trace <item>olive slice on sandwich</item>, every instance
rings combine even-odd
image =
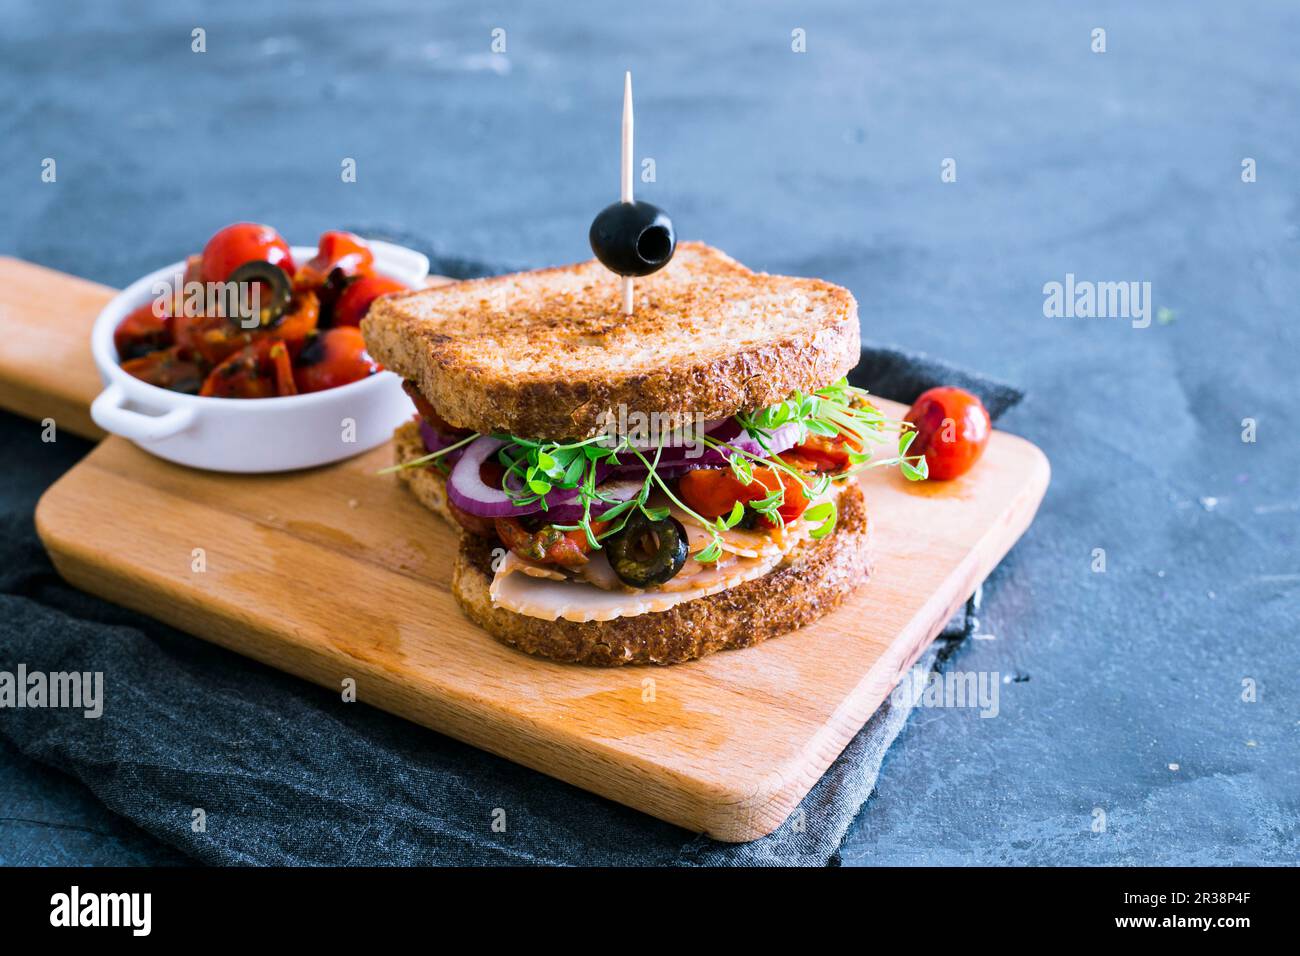
[[[611,566],[620,580],[631,587],[643,588],[667,582],[681,570],[688,556],[688,542],[686,530],[680,522],[670,516],[654,521],[637,508],[621,530],[605,542]]]

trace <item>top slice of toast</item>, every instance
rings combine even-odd
[[[682,242],[666,268],[636,281],[634,315],[622,314],[622,280],[596,261],[457,283],[378,299],[361,325],[370,354],[386,367],[412,381],[452,426],[552,440],[587,438],[601,431],[609,415],[657,414],[678,421],[698,413],[711,420],[761,408],[836,381],[859,362],[858,305],[847,289],[819,280],[754,273],[718,250],[699,242]]]

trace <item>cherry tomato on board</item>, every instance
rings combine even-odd
[[[143,356],[123,361],[120,367],[129,374],[143,381],[161,388],[191,394],[199,394],[204,380],[203,372],[197,363],[184,355],[180,349],[173,347],[154,351]]]
[[[114,332],[114,343],[120,362],[141,357],[151,352],[168,347],[172,344],[168,317],[159,317],[154,312],[154,305],[150,303],[134,310],[119,322]]]
[[[317,255],[302,265],[296,277],[296,284],[301,288],[313,288],[324,285],[333,270],[338,269],[345,276],[367,276],[372,273],[374,262],[373,253],[364,239],[351,233],[342,231],[329,231],[322,234],[319,241]]]
[[[907,455],[925,454],[931,479],[948,480],[964,475],[981,457],[990,437],[991,421],[987,411],[978,397],[963,389],[949,386],[930,389],[919,396],[905,418],[916,427],[917,435],[908,450]]]
[[[309,339],[298,354],[294,370],[295,381],[300,392],[313,392],[345,385],[379,372],[380,366],[369,356],[360,330],[350,326],[326,330]]]
[[[215,233],[204,248],[200,273],[204,282],[225,282],[239,266],[251,261],[265,261],[280,267],[293,279],[295,267],[289,247],[277,231],[271,227],[255,223],[242,222],[228,226]]]
[[[334,315],[334,326],[358,326],[367,313],[371,305],[379,296],[396,292],[409,291],[407,286],[395,280],[382,276],[375,275],[361,278],[351,283],[344,289],[335,306]]]
[[[266,337],[261,337],[214,368],[203,383],[199,394],[208,397],[247,399],[276,397],[297,394],[289,351],[284,342]]]

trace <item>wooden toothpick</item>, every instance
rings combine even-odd
[[[633,203],[633,112],[631,74],[628,70],[625,75],[622,129],[621,187],[621,201],[625,203]],[[623,305],[625,315],[631,315],[633,311],[633,276],[623,277]]]

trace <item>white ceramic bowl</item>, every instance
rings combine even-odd
[[[151,454],[188,466],[226,472],[277,472],[320,465],[350,457],[382,444],[413,412],[412,403],[402,390],[400,377],[387,371],[341,387],[302,395],[250,400],[193,396],[160,388],[130,376],[120,366],[112,336],[117,325],[131,311],[154,300],[153,283],[170,280],[186,266],[182,260],[141,278],[114,297],[99,314],[92,331],[92,353],[105,387],[90,407],[92,418],[102,429],[126,437]],[[416,288],[422,285],[430,269],[427,257],[409,248],[372,240],[376,271]],[[296,246],[291,249],[296,262],[303,262],[315,256],[316,248]]]

